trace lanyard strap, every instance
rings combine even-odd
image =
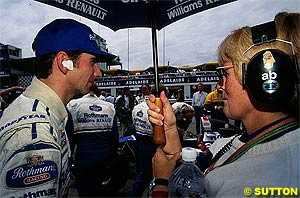
[[[216,167],[214,167],[214,166],[218,160],[216,160],[209,166],[205,172],[205,174],[207,174],[214,169],[221,166],[234,162],[249,150],[256,145],[263,142],[268,139],[274,136],[278,135],[283,134],[290,129],[297,126],[299,127],[299,122],[297,121],[293,118],[288,118],[266,129],[248,141],[242,146],[238,149],[228,158],[220,165]]]

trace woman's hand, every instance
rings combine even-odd
[[[169,178],[171,175],[176,165],[176,163],[181,157],[181,156],[180,152],[176,153],[171,157],[167,157],[164,152],[160,147],[158,147],[156,152],[152,159],[152,167],[153,177],[166,179],[169,180]]]
[[[147,101],[147,105],[149,106],[148,115],[149,121],[153,124],[164,127],[165,134],[166,138],[166,144],[163,148],[164,152],[169,153],[175,153],[181,151],[181,145],[176,125],[176,120],[171,104],[170,104],[168,99],[166,96],[164,91],[160,93],[160,97],[162,104],[163,109],[162,107],[163,114],[159,114],[161,110],[155,105],[155,97],[154,95],[150,95],[148,100]]]

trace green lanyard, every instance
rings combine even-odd
[[[214,166],[217,161],[216,159],[210,166],[209,166],[205,172],[205,174],[207,174],[214,169],[225,165],[233,162],[240,158],[240,157],[253,147],[257,145],[274,136],[278,135],[283,134],[287,131],[297,126],[299,127],[299,122],[297,121],[293,118],[288,118],[270,127],[263,131],[258,135],[254,137],[251,139],[238,149],[227,159],[220,165],[216,167],[214,167]]]

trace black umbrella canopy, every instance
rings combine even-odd
[[[142,27],[148,27],[152,28],[152,22],[156,22],[154,28],[159,30],[168,25],[176,21],[199,12],[231,2],[235,1],[237,0],[34,0],[36,1],[48,4],[71,12],[90,19],[110,28],[115,31],[123,28]]]

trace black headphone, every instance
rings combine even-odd
[[[195,112],[192,110],[187,110],[188,106],[189,105],[183,104],[180,108],[174,109],[174,113],[176,118],[176,122],[177,128],[181,129],[185,131],[189,126],[189,125],[192,121],[192,119],[187,119],[184,114],[187,112]]]
[[[179,108],[175,109],[174,112],[176,119],[176,121],[181,121],[181,122],[186,120],[183,114],[183,110],[187,107],[189,107],[185,104],[184,104]]]
[[[299,75],[297,59],[294,52],[293,43],[284,40],[276,39],[277,35],[275,23],[274,21],[255,26],[251,28],[252,38],[254,44],[243,52],[243,56],[252,48],[265,43],[276,42],[282,42],[291,46],[292,50],[292,57],[277,49],[266,49],[255,54],[250,60],[247,66],[247,68],[243,57],[242,71],[242,77],[243,87],[247,89],[253,99],[257,102],[275,107],[281,104],[285,104],[290,102],[295,93],[296,86],[298,83]]]

